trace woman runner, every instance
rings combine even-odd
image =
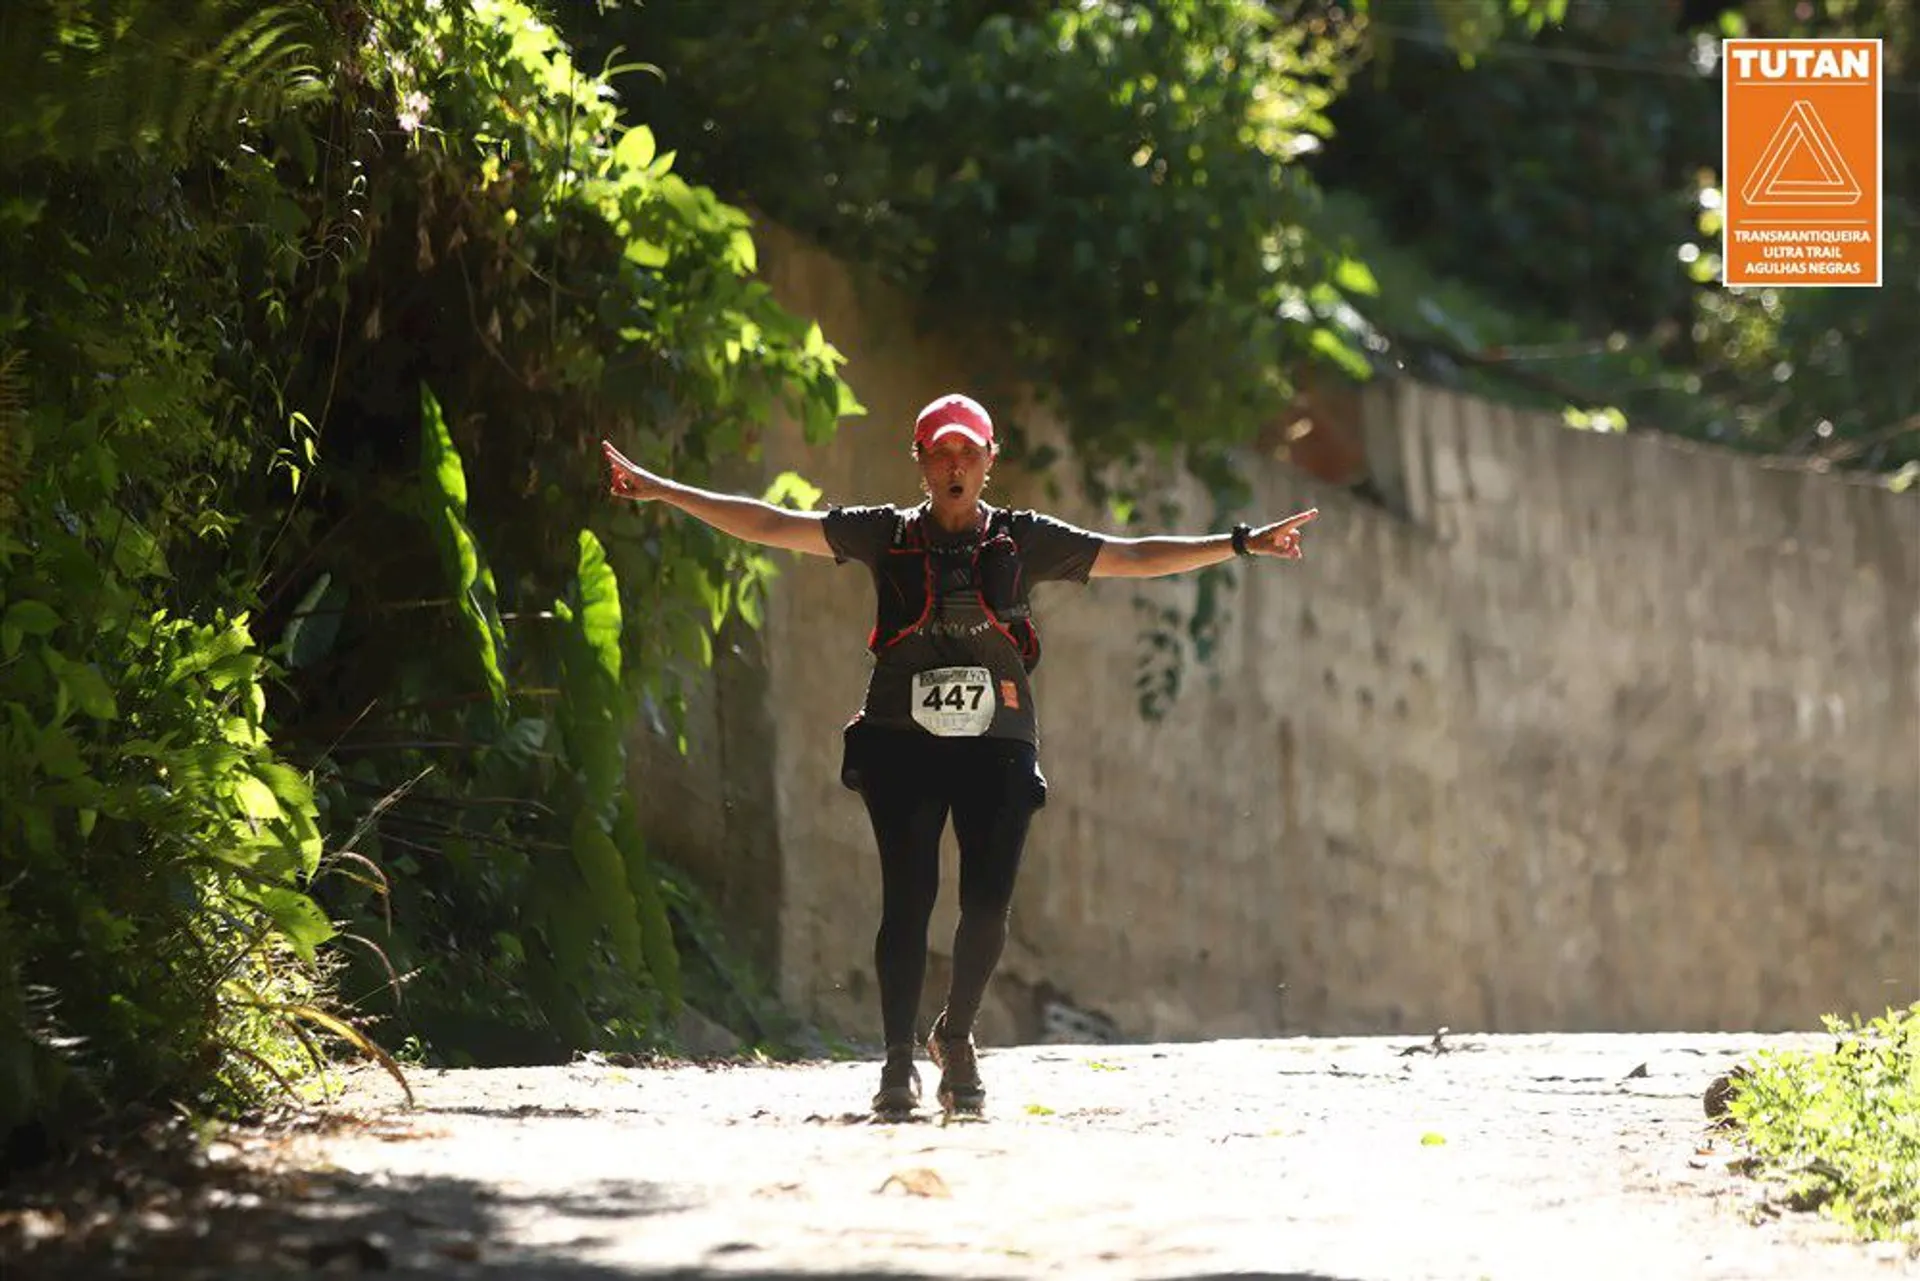
[[[1031,816],[1044,804],[1047,785],[1039,767],[1037,720],[1028,676],[1040,658],[1039,635],[1030,611],[1029,590],[1036,582],[1172,575],[1214,565],[1238,555],[1301,559],[1301,528],[1318,515],[1314,508],[1259,527],[1238,524],[1229,535],[1122,538],[1091,532],[1039,513],[994,508],[981,499],[998,447],[991,418],[978,402],[957,393],[934,400],[917,417],[912,445],[925,499],[911,509],[885,504],[803,512],[687,486],[644,470],[603,441],[614,496],[664,502],[722,532],[759,545],[861,563],[872,573],[878,608],[868,647],[875,657],[863,705],[845,730],[842,781],[865,800],[878,848],[883,902],[874,954],[887,1056],[873,1110],[885,1116],[913,1111],[921,1093],[914,1059],[929,926],[939,886],[939,842],[950,816],[960,853],[959,913],[947,1003],[928,1031],[927,1054],[941,1073],[937,1099],[947,1111],[978,1111],[985,1100],[972,1037],[975,1015],[1004,947],[1017,872]]]

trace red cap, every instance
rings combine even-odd
[[[981,448],[991,450],[994,443],[994,431],[991,419],[984,408],[971,398],[960,394],[949,394],[932,401],[920,412],[916,424],[914,439],[916,447],[924,449],[948,433],[959,433]]]

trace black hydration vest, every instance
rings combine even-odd
[[[990,625],[1008,640],[1030,673],[1040,660],[1040,638],[1032,617],[1018,547],[1009,532],[1011,512],[995,509],[978,540],[948,547],[928,543],[925,533],[926,508],[922,507],[899,516],[892,541],[876,565],[877,619],[867,645],[875,656],[938,620],[941,595],[961,590],[975,593]]]

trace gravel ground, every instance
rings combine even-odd
[[[981,1122],[872,1124],[862,1110],[878,1079],[875,1062],[623,1068],[593,1061],[553,1068],[410,1073],[418,1106],[408,1109],[390,1077],[359,1070],[324,1117],[234,1142],[215,1156],[274,1174],[249,1215],[223,1220],[197,1251],[174,1240],[170,1275],[230,1276],[328,1272],[563,1279],[808,1277],[1127,1278],[1297,1277],[1313,1281],[1785,1278],[1821,1281],[1920,1276],[1920,1263],[1895,1250],[1853,1242],[1816,1216],[1766,1210],[1764,1189],[1727,1168],[1738,1150],[1706,1128],[1700,1098],[1712,1077],[1755,1048],[1810,1039],[1716,1035],[1591,1035],[1448,1039],[1303,1039],[1112,1047],[1048,1046],[982,1051],[989,1109]]]

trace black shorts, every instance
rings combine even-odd
[[[842,785],[861,794],[907,788],[917,791],[946,790],[952,795],[996,788],[1009,799],[1024,799],[1035,811],[1045,806],[1048,788],[1034,744],[1018,739],[986,737],[942,737],[917,729],[894,729],[856,720],[845,728],[841,774]]]

